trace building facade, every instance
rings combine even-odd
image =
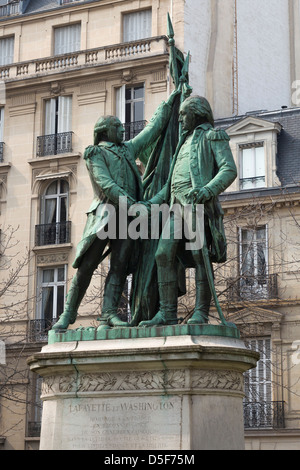
[[[74,271],[71,267],[93,195],[82,154],[86,146],[92,144],[94,124],[101,115],[116,114],[126,126],[126,140],[139,133],[161,102],[167,98],[172,88],[168,65],[167,12],[172,18],[177,46],[186,53],[191,52],[190,81],[195,93],[207,96],[222,127],[230,134],[232,147],[240,172],[240,179],[223,195],[223,204],[230,228],[235,227],[230,265],[224,267],[224,273],[232,283],[224,285],[220,279],[220,291],[227,314],[245,329],[245,335],[253,347],[260,345],[270,352],[266,360],[280,364],[280,370],[273,369],[280,385],[273,385],[263,401],[277,403],[285,409],[285,428],[274,428],[273,424],[258,430],[252,413],[259,413],[252,405],[250,428],[246,431],[248,448],[264,445],[263,441],[292,446],[299,437],[299,420],[300,406],[297,385],[297,330],[300,320],[297,303],[297,267],[295,251],[289,249],[292,243],[280,244],[280,232],[294,241],[297,233],[298,202],[297,149],[286,159],[286,150],[295,144],[297,136],[283,129],[291,123],[298,129],[295,95],[292,85],[299,75],[299,0],[289,2],[278,0],[272,2],[272,16],[266,6],[244,0],[220,2],[216,0],[99,0],[83,1],[61,0],[22,0],[11,2],[0,0],[0,226],[1,230],[0,287],[0,339],[6,346],[5,364],[0,365],[0,449],[38,449],[41,410],[39,400],[39,379],[29,374],[25,359],[47,342],[47,330],[63,310],[65,295]],[[74,327],[96,324],[104,276],[101,267],[95,276]],[[269,209],[259,223],[249,222],[248,208],[251,200]],[[240,299],[241,286],[258,293],[259,289],[253,279],[259,278],[263,297],[249,307],[249,299]],[[274,232],[279,237],[271,241],[273,248],[280,246],[283,261],[278,270],[278,250],[271,255],[267,243]],[[289,109],[272,114],[243,114],[256,109],[279,109],[284,105]],[[251,24],[263,36],[253,39],[246,29]],[[261,382],[254,376],[247,379],[251,390]],[[260,26],[263,17],[269,21],[263,30]],[[262,253],[269,259],[267,267],[262,261]],[[276,50],[277,55],[269,60],[270,50]],[[256,402],[249,394],[248,403]],[[260,16],[252,14],[262,8]],[[280,38],[276,35],[280,23]]]

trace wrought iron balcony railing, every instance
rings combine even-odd
[[[2,142],[0,142],[0,163],[4,162],[3,161],[4,145],[4,143]]]
[[[235,279],[230,277],[227,281],[227,287],[226,292],[227,296],[227,300],[232,301],[252,300],[275,299],[278,297],[278,291],[277,274],[270,274],[272,275],[258,276],[245,276]]]
[[[41,342],[48,341],[48,332],[52,327],[52,326],[57,320],[53,319],[55,320],[50,321],[46,319],[36,319],[34,320],[30,320],[28,336],[28,341],[31,342]]]
[[[67,243],[70,243],[71,237],[71,221],[66,221],[57,223],[36,225],[35,240],[35,246],[55,245]]]
[[[37,139],[37,157],[56,155],[61,154],[68,153],[72,152],[72,138],[73,132],[66,132],[62,133],[48,135],[40,136]]]
[[[40,437],[41,429],[41,422],[39,421],[30,421],[28,422],[27,431],[27,436],[30,437]]]
[[[245,429],[260,428],[282,429],[285,427],[284,412],[284,401],[271,401],[269,402],[263,401],[261,402],[244,402],[243,408],[244,410],[244,425]]]
[[[144,128],[146,124],[146,121],[144,120],[140,121],[138,121],[126,123],[123,124],[125,131],[125,135],[124,137],[126,141],[131,139],[133,138],[141,132]]]

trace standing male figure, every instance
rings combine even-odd
[[[171,208],[174,203],[184,206],[188,204],[204,204],[204,227],[207,246],[210,254],[210,262],[224,262],[226,258],[226,241],[223,224],[223,213],[217,196],[226,189],[235,179],[237,175],[236,167],[229,144],[229,138],[225,131],[214,129],[214,120],[212,110],[206,98],[196,96],[188,98],[182,103],[179,114],[179,120],[182,126],[183,136],[180,142],[181,146],[171,170],[167,184],[150,202],[154,205],[169,201]],[[174,214],[170,213],[170,239],[161,238],[156,253],[156,258],[160,304],[159,311],[152,320],[140,322],[139,326],[177,324],[177,308],[178,286],[176,258],[189,254],[195,269],[196,296],[194,313],[188,323],[193,324],[207,323],[212,294],[210,288],[201,250],[193,250],[189,253],[183,253],[185,240],[179,239],[175,232],[175,221]]]
[[[88,212],[88,216],[82,239],[79,243],[73,267],[77,269],[68,293],[64,311],[53,329],[65,329],[76,320],[78,308],[90,283],[94,271],[107,255],[104,251],[108,244],[111,252],[109,272],[106,279],[100,323],[100,327],[129,326],[126,322],[120,320],[117,313],[127,275],[133,271],[134,267],[131,262],[137,249],[135,241],[129,238],[101,239],[97,236],[109,222],[105,209],[107,204],[114,206],[118,215],[120,197],[127,198],[128,208],[137,202],[143,200],[143,189],[140,175],[135,161],[138,157],[144,163],[143,156],[148,148],[155,142],[168,122],[171,115],[174,99],[180,91],[176,89],[170,96],[167,102],[161,104],[148,124],[140,134],[131,140],[123,143],[124,128],[119,120],[115,117],[111,116],[100,118],[94,127],[94,145],[86,148],[84,156],[94,192],[94,199]]]

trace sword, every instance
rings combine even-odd
[[[228,327],[237,328],[235,324],[231,322],[227,322],[223,314],[217,295],[215,288],[214,281],[214,276],[212,266],[210,260],[209,253],[206,240],[205,229],[203,229],[203,238],[202,255],[206,272],[211,293],[214,300],[215,306],[219,315],[220,320],[223,325]],[[194,215],[193,220],[194,221],[196,214],[196,208],[193,202],[193,211]]]

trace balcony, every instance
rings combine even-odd
[[[229,278],[227,281],[227,286],[226,293],[228,301],[248,301],[267,300],[274,299],[278,298],[278,291],[277,274],[273,274],[265,276],[250,276],[238,278]]]
[[[34,320],[30,320],[29,326],[28,341],[32,343],[33,342],[44,342],[48,341],[48,332],[52,327],[52,326],[56,321],[57,320],[50,321],[46,319],[36,319]]]
[[[125,140],[127,141],[133,138],[139,134],[144,128],[146,124],[146,121],[144,120],[142,121],[138,121],[126,123],[123,124],[125,131]]]
[[[256,177],[246,178],[240,179],[240,189],[243,190],[260,188],[264,188],[266,186],[265,183],[265,176],[260,176]]]
[[[268,402],[262,401],[264,402],[244,402],[244,425],[245,429],[282,429],[285,427],[284,416],[284,402],[280,401],[274,401]]]
[[[168,53],[167,38],[163,36],[140,40],[81,51],[43,58],[30,61],[5,65],[0,67],[0,79],[12,81],[21,80],[25,78],[37,78],[43,76],[50,76],[62,72],[88,68],[129,61],[141,58],[148,58],[151,60],[152,56],[167,55]]]
[[[0,163],[3,163],[3,159],[4,147],[4,143],[2,142],[0,142]]]
[[[61,154],[70,153],[72,152],[72,140],[73,132],[63,132],[65,133],[60,133],[42,136],[37,137],[37,157],[41,157]]]
[[[27,437],[40,437],[41,429],[41,422],[39,421],[30,421],[28,422]]]
[[[0,18],[2,17],[13,16],[18,15],[22,13],[22,10],[23,0],[19,0],[21,1],[16,1],[10,2],[4,5],[1,5],[0,8]]]
[[[71,221],[61,222],[57,223],[36,225],[35,230],[35,246],[56,245],[70,243],[71,237]]]

